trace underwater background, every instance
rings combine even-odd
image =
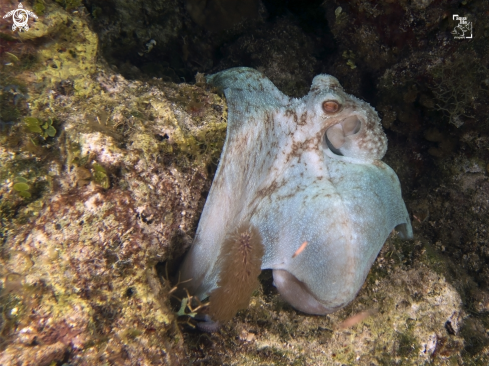
[[[409,0],[392,1],[168,0],[35,0],[22,2],[23,8],[38,15],[28,19],[29,30],[12,30],[13,18],[5,14],[20,8],[17,0],[2,0],[0,7],[0,365],[8,365],[322,365],[489,365],[489,1]],[[355,300],[344,309],[326,316],[310,316],[298,312],[280,298],[271,282],[271,271],[265,271],[248,307],[216,333],[206,334],[192,328],[191,308],[174,298],[178,265],[191,243],[216,169],[226,133],[227,107],[223,94],[205,83],[204,75],[238,66],[253,67],[264,74],[285,94],[300,98],[308,92],[313,77],[323,72],[335,76],[347,92],[370,103],[379,113],[390,144],[384,160],[397,173],[414,229],[414,240],[408,242],[389,237]],[[341,327],[343,321],[366,311],[371,316],[348,327]],[[471,30],[460,30],[455,15],[467,18]]]

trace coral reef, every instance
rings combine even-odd
[[[37,67],[25,70],[15,66],[3,65],[1,72],[12,83],[8,90],[4,86],[1,102],[16,112],[7,117],[13,122],[2,131],[0,149],[2,266],[3,287],[0,296],[2,315],[2,350],[0,361],[2,365],[23,364],[49,365],[68,361],[72,364],[123,364],[137,358],[146,364],[177,363],[183,353],[183,339],[172,311],[168,306],[169,286],[154,266],[183,254],[204,201],[203,193],[208,185],[208,172],[214,169],[225,136],[226,108],[222,98],[198,86],[166,84],[158,80],[147,83],[126,81],[123,77],[102,71],[106,67],[96,61],[97,39],[84,18],[71,15],[55,4],[46,2],[46,14],[33,28],[33,32],[20,35],[22,43],[40,42],[35,57],[40,61]],[[9,51],[20,59],[24,56],[13,46]],[[42,86],[32,83],[32,79],[41,81]]]
[[[489,57],[487,1],[477,0],[440,2],[425,0],[374,3],[369,1],[258,1],[251,18],[223,31],[197,24],[182,0],[155,0],[142,3],[123,1],[65,1],[37,0],[22,3],[40,16],[25,33],[11,32],[11,21],[0,22],[0,364],[5,365],[33,365],[230,364],[487,365],[489,361],[489,253],[488,246],[489,142],[487,61]],[[299,314],[279,298],[268,271],[263,274],[249,306],[216,334],[203,335],[184,322],[193,324],[185,301],[169,305],[177,281],[170,286],[165,268],[171,273],[191,241],[215,170],[225,136],[227,112],[224,99],[197,76],[195,86],[190,83],[197,71],[211,73],[234,66],[250,66],[262,70],[284,93],[301,95],[316,73],[334,74],[347,91],[373,104],[379,112],[390,143],[385,160],[398,174],[414,228],[415,240],[406,244],[389,237],[356,300],[345,309],[325,317]],[[468,16],[474,23],[474,38],[453,40],[454,14]],[[340,325],[359,314],[371,314],[364,321],[344,330]],[[1,16],[18,6],[18,1],[6,0],[0,3]]]

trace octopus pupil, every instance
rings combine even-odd
[[[334,113],[338,111],[340,106],[339,105],[337,102],[333,101],[326,101],[322,103],[323,110],[327,113]]]

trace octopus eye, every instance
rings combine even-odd
[[[323,102],[322,107],[325,113],[330,114],[337,112],[340,108],[340,105],[335,101],[329,100]]]

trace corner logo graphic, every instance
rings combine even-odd
[[[18,8],[9,12],[3,17],[4,19],[12,16],[13,22],[12,30],[15,31],[18,27],[20,31],[28,31],[29,29],[28,22],[29,16],[38,19],[37,15],[33,12],[24,9],[22,3],[19,3]]]
[[[455,26],[452,32],[450,33],[454,35],[454,39],[470,39],[473,37],[472,32],[472,22],[467,22],[467,17],[462,17],[456,14],[452,15],[452,20],[456,20],[459,21],[459,24]]]

